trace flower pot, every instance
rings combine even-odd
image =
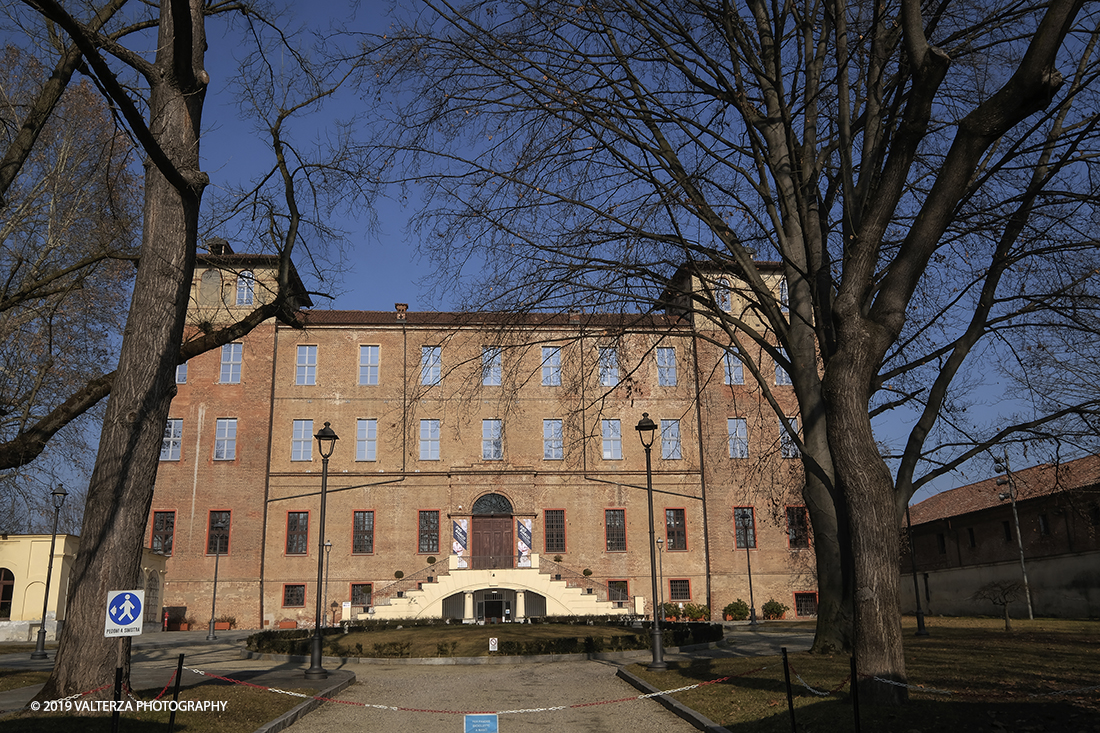
[[[230,630],[231,626],[230,622],[219,622],[215,621],[214,626],[215,630]]]
[[[184,622],[180,622],[178,626],[178,630],[181,631],[188,631],[189,629],[189,624],[188,624]]]

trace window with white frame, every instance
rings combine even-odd
[[[618,460],[622,459],[621,423],[618,419],[601,420],[602,444],[602,452],[604,460]]]
[[[785,360],[788,358],[784,349],[778,349],[778,354],[780,358],[776,360],[775,367],[775,385],[791,385],[792,383],[790,376],[786,369],[781,364],[780,359]]]
[[[656,351],[658,371],[658,382],[659,386],[677,386],[677,370],[675,352],[674,347],[658,347]]]
[[[317,345],[298,345],[297,350],[296,375],[296,385],[316,385],[317,348]]]
[[[167,421],[162,442],[160,457],[160,461],[179,461],[181,457],[182,433],[183,420],[170,418]]]
[[[498,386],[501,384],[502,372],[502,353],[500,348],[496,347],[483,347],[482,352],[482,384],[485,386]]]
[[[598,360],[599,376],[601,386],[613,386],[617,385],[619,380],[618,369],[617,349],[614,347],[600,347]]]
[[[421,360],[421,385],[438,385],[441,380],[442,359],[441,358],[441,346],[423,346]]]
[[[440,459],[440,421],[437,419],[422,419],[420,422],[420,460],[431,460],[435,461]]]
[[[376,461],[377,419],[357,419],[357,428],[356,461]]]
[[[736,350],[732,349],[728,349],[725,353],[723,358],[724,366],[724,384],[729,385],[740,385],[744,384],[743,364]]]
[[[747,422],[745,418],[728,418],[727,422],[728,426],[729,456],[731,458],[739,459],[748,458],[748,449]]]
[[[379,371],[380,347],[375,345],[360,346],[359,372],[358,385],[370,386],[377,385],[379,381]]]
[[[175,379],[176,384],[183,384],[187,383],[188,364],[185,361],[184,363],[177,365]]]
[[[485,419],[481,422],[483,427],[482,456],[483,460],[502,460],[503,456],[502,421],[498,419]]]
[[[724,312],[730,311],[732,306],[731,297],[731,290],[729,281],[723,278],[718,280],[715,287],[715,301],[718,309]]]
[[[245,305],[252,305],[254,302],[254,274],[250,271],[243,271],[238,274],[237,280],[236,299],[236,305],[240,306]]]
[[[781,457],[786,458],[799,458],[800,454],[795,437],[792,432],[796,435],[798,430],[798,422],[796,417],[787,417],[786,419],[792,429],[789,432],[783,421],[780,419],[780,447]]]
[[[754,511],[753,507],[734,507],[735,542],[738,549],[755,548],[756,544]]]
[[[214,461],[231,461],[236,459],[237,418],[217,418],[216,423],[216,432],[214,444]]]
[[[543,419],[544,460],[563,460],[563,421],[559,419]]]
[[[238,384],[241,380],[241,372],[243,356],[243,345],[240,343],[230,343],[222,346],[221,355],[221,367],[219,381],[222,384]]]
[[[542,349],[542,377],[541,382],[543,386],[561,386],[561,351],[560,347],[550,346],[544,346]]]
[[[313,427],[313,421],[311,420],[293,420],[292,443],[292,461],[311,461],[312,457]]]
[[[667,459],[674,460],[682,458],[682,454],[680,432],[680,421],[677,419],[662,419],[660,422],[661,436],[661,454],[663,459]]]

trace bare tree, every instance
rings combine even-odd
[[[455,3],[427,1],[431,10],[395,24],[370,50],[389,100],[394,178],[428,199],[420,225],[422,251],[438,265],[440,285],[468,293],[469,302],[502,310],[634,310],[643,312],[672,305],[689,317],[715,319],[723,345],[757,349],[789,374],[800,404],[800,448],[806,474],[805,498],[814,526],[821,602],[815,650],[855,648],[862,694],[876,701],[903,701],[906,681],[898,608],[898,525],[912,492],[1000,440],[1097,406],[1094,394],[1059,409],[976,431],[955,413],[966,368],[1028,338],[1035,327],[1067,327],[1061,307],[1075,290],[1095,287],[1096,248],[1088,220],[1096,201],[1090,181],[1097,147],[1096,16],[1076,0],[1035,3],[795,3],[622,0],[580,4],[527,0]],[[904,407],[911,416],[906,443],[893,455],[882,456],[871,418]],[[761,370],[748,365],[773,408],[778,405]],[[737,308],[729,309],[718,278],[728,273]],[[767,274],[779,267],[782,292]]]
[[[1012,628],[1008,608],[1009,604],[1020,600],[1024,595],[1024,586],[1016,581],[995,581],[982,586],[972,595],[972,599],[988,601],[1002,608],[1006,632],[1010,632]]]

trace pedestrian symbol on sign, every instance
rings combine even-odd
[[[105,632],[105,636],[132,636],[141,634],[144,599],[144,591],[138,590],[112,591],[108,593]]]

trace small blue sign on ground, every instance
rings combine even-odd
[[[495,714],[467,714],[465,717],[465,724],[464,733],[499,733],[498,724],[498,716]]]

